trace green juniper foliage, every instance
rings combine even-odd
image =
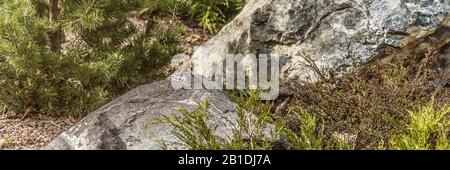
[[[449,106],[438,108],[435,107],[434,102],[432,102],[426,106],[421,108],[417,111],[413,112],[409,112],[410,118],[409,122],[404,129],[402,134],[392,136],[390,140],[390,144],[392,149],[406,150],[450,150],[450,141],[448,138],[449,134],[448,130],[450,126],[450,121],[448,120],[448,116],[450,113],[450,108]]]
[[[283,127],[282,131],[287,140],[292,144],[291,149],[300,150],[322,150],[323,130],[324,132],[323,126],[318,126],[319,121],[317,121],[315,117],[311,115],[304,110],[300,108],[296,108],[290,111],[295,117],[295,119],[299,120],[299,132],[296,132],[289,128]],[[316,134],[316,130],[320,130],[317,132]]]
[[[132,12],[150,8],[149,4],[157,1],[121,0],[1,0],[0,5],[0,102],[7,106],[9,110],[20,112],[31,110],[36,113],[53,114],[79,114],[89,112],[105,102],[112,97],[118,95],[135,86],[157,78],[161,75],[163,66],[170,61],[170,57],[177,52],[176,46],[179,35],[179,30],[173,30],[173,26],[162,26],[150,18],[144,21],[145,25],[140,27],[132,21]]]
[[[264,136],[265,132],[269,131],[275,138],[276,134],[275,128],[271,130],[268,124],[270,119],[267,112],[254,117],[249,114],[243,108],[239,107],[237,113],[238,123],[232,128],[233,136],[231,139],[224,139],[217,137],[215,132],[216,128],[207,123],[207,119],[210,114],[209,109],[209,104],[208,100],[206,100],[198,103],[199,107],[197,110],[191,113],[184,108],[179,108],[178,113],[174,113],[168,116],[163,116],[149,123],[152,124],[169,124],[174,127],[172,134],[179,139],[191,149],[196,150],[267,150],[271,148],[271,139]],[[163,141],[159,141],[163,149],[172,149],[167,147]]]
[[[206,120],[209,112],[208,111],[209,104],[207,100],[200,103],[198,103],[200,108],[191,114],[186,108],[181,108],[178,110],[182,117],[181,118],[174,114],[167,116],[162,116],[158,119],[150,123],[154,124],[169,123],[177,130],[172,132],[174,136],[175,136],[189,146],[191,149],[198,150],[214,149],[217,150],[222,148],[220,141],[216,138],[214,133],[215,129],[210,127],[207,123]],[[161,142],[162,144],[165,142]]]

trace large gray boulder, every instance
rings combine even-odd
[[[161,141],[171,149],[187,149],[187,147],[177,138],[172,134],[173,127],[168,124],[148,124],[160,116],[165,115],[177,114],[179,108],[183,107],[191,112],[198,109],[198,102],[208,100],[210,115],[207,120],[211,127],[216,127],[216,133],[218,138],[225,139],[229,139],[234,136],[232,129],[236,127],[237,123],[236,105],[228,99],[226,95],[218,91],[212,91],[199,89],[197,90],[173,89],[171,83],[172,78],[136,88],[94,112],[90,114],[74,126],[54,139],[51,143],[46,146],[43,150],[119,150],[123,149],[132,150],[153,150],[162,149]],[[181,73],[172,76],[183,76]]]
[[[385,56],[387,49],[401,48],[430,34],[441,27],[450,25],[449,15],[450,5],[450,0],[249,0],[243,11],[227,26],[194,53],[192,60],[196,73],[206,77],[213,77],[215,67],[223,62],[228,54],[279,54],[282,58],[281,82],[288,82],[292,80],[314,82],[318,80],[317,70],[330,75],[337,75],[368,62],[375,58]],[[249,68],[244,59],[242,63],[244,68]]]

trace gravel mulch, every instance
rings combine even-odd
[[[54,138],[65,130],[66,130],[76,123],[78,120],[74,118],[68,117],[60,117],[38,116],[33,116],[22,120],[20,115],[16,115],[13,113],[7,113],[3,114],[0,114],[0,150],[35,150],[40,149],[50,142]]]

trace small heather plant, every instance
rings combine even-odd
[[[434,61],[436,56],[430,55],[426,55],[422,58],[415,60],[403,55],[390,57],[389,62],[376,60],[352,71],[343,74],[338,77],[333,77],[325,71],[320,72],[312,63],[312,68],[321,79],[316,83],[309,83],[307,82],[289,86],[293,95],[289,106],[300,106],[308,112],[315,115],[324,122],[325,130],[324,132],[327,139],[327,143],[331,143],[330,139],[352,138],[350,145],[358,149],[389,148],[389,142],[390,136],[398,134],[402,132],[403,128],[409,121],[409,116],[407,111],[427,104],[434,95],[436,95],[437,105],[441,105],[448,100],[449,88],[436,88],[430,85],[430,80],[436,79],[441,73],[433,69],[429,61]],[[283,117],[286,113],[281,113],[278,117]]]

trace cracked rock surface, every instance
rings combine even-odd
[[[401,48],[426,36],[431,34],[437,29],[450,26],[449,18],[450,0],[444,0],[263,0],[250,0],[240,14],[220,32],[206,43],[194,53],[192,61],[196,69],[195,73],[208,77],[213,77],[215,67],[224,61],[227,54],[277,54],[281,56],[281,82],[298,81],[316,82],[318,78],[312,68],[316,68],[324,72],[331,72],[338,75],[355,67],[366,63],[376,58],[385,56],[387,48]],[[249,69],[244,59],[242,66]]]

